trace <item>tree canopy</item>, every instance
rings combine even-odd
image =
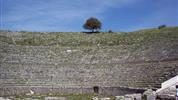
[[[96,18],[92,17],[88,19],[87,19],[84,25],[83,24],[84,29],[87,29],[93,31],[91,32],[99,31],[97,30],[101,29],[102,23]]]

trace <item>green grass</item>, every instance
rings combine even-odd
[[[157,29],[147,29],[133,32],[123,33],[103,33],[105,32],[99,33],[90,34],[80,33],[73,33],[53,32],[49,33],[33,32],[21,32],[21,37],[23,38],[15,40],[15,43],[18,45],[38,46],[50,46],[54,45],[63,46],[104,46],[123,45],[132,45],[137,48],[137,47],[142,45],[148,42],[152,42],[166,40],[171,40],[178,39],[178,27],[167,27],[169,28]],[[0,36],[0,39],[3,41],[10,41],[10,44],[12,40],[8,39],[3,39],[5,38]]]
[[[11,44],[13,44],[13,42],[11,38],[1,35],[0,36],[0,42]]]
[[[148,41],[157,39],[172,38],[178,38],[178,28],[176,27],[172,28],[156,29],[145,30],[128,33],[97,33],[93,34],[77,33],[46,33],[48,34],[40,33],[24,33],[23,35],[24,39],[16,41],[16,44],[21,45],[52,45],[71,46],[79,46],[84,45],[88,46],[95,45],[130,45],[143,43]]]
[[[94,97],[99,97],[100,98],[105,97],[109,97],[112,99],[110,100],[114,100],[114,96],[107,96],[92,94],[74,94],[76,95],[72,94],[48,94],[44,95],[46,94],[41,95],[43,94],[39,95],[41,94],[36,95],[38,94],[30,96],[24,95],[18,95],[14,97],[17,99],[22,99],[29,98],[42,100],[46,97],[66,97],[67,99],[68,100],[90,100]]]

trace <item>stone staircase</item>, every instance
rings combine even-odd
[[[166,72],[165,71],[162,77],[158,77],[157,81],[158,80],[157,82],[160,83],[162,83],[176,76],[177,74],[178,76],[178,66],[176,64],[173,68]],[[157,89],[161,88],[162,87],[158,87]]]
[[[166,43],[160,47],[160,43],[153,43],[140,47],[135,50],[131,49],[131,45],[100,46],[92,45],[94,46],[81,46],[77,47],[61,46],[53,45],[55,46],[23,46],[12,44],[10,44],[0,41],[0,95],[6,94],[12,94],[19,93],[27,92],[31,89],[40,92],[50,92],[54,90],[56,92],[61,91],[65,91],[70,92],[70,90],[75,93],[81,93],[83,86],[86,92],[92,92],[94,86],[105,87],[119,87],[126,88],[126,93],[131,89],[146,89],[151,88],[156,90],[161,87],[161,83],[177,75],[178,75],[178,41],[173,44]],[[117,89],[113,88],[109,91],[116,91]],[[13,88],[13,93],[11,91]]]
[[[28,80],[35,85],[41,84],[46,81],[37,77],[40,73],[40,71],[44,75],[51,74],[44,70],[52,70],[52,77],[59,78],[58,75],[60,76],[59,72],[54,70],[60,70],[58,71],[64,70],[63,74],[76,75],[75,77],[60,75],[65,79],[70,83],[70,78],[74,80],[74,82],[71,82],[79,86],[81,85],[80,81],[85,79],[85,84],[90,85],[88,84],[98,85],[105,86],[103,85],[114,86],[126,87],[135,88],[153,88],[155,89],[160,88],[162,82],[173,76],[177,74],[177,61],[147,62],[132,63],[120,62],[116,63],[111,61],[110,63],[104,63],[103,61],[110,59],[116,59],[117,56],[110,56],[112,55],[109,51],[107,56],[112,58],[106,58],[99,55],[99,58],[96,54],[98,62],[92,63],[90,60],[94,58],[88,58],[82,61],[81,60],[82,58],[76,58],[70,57],[71,55],[75,56],[76,54],[72,54],[66,52],[68,48],[62,48],[60,52],[63,52],[63,55],[56,54],[59,56],[67,55],[65,59],[70,59],[70,61],[66,62],[63,60],[58,60],[63,57],[53,57],[43,56],[42,51],[48,51],[43,53],[49,55],[51,50],[55,51],[55,48],[47,47],[40,47],[40,49],[32,47],[28,47],[23,49],[20,47],[11,46],[8,48],[3,48],[7,51],[0,54],[5,55],[3,60],[1,60],[1,68],[4,72],[8,71],[3,78],[2,71],[1,75],[2,85],[13,84],[26,84]],[[85,53],[84,56],[82,53],[83,51],[77,48],[74,49],[80,52],[76,53],[81,56],[79,57],[84,57],[85,55],[92,56],[94,55]],[[12,77],[9,75],[16,76],[14,79],[7,80],[7,77]],[[52,80],[56,84],[60,84],[60,81]],[[28,77],[34,77],[35,80],[28,79]],[[36,53],[28,53],[33,51],[34,49]],[[99,49],[100,52],[103,52],[103,49]],[[13,69],[16,65],[18,69]],[[27,75],[26,79],[23,75]],[[34,81],[38,79],[37,83]],[[26,72],[27,69],[30,72]],[[46,77],[41,77],[44,78]],[[61,81],[63,84],[62,80]]]

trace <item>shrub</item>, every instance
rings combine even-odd
[[[108,33],[113,33],[113,31],[111,30],[109,30]]]
[[[162,25],[158,26],[158,29],[161,29],[166,27],[166,25]]]

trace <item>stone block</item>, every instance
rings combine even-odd
[[[124,96],[115,96],[115,100],[125,100]]]
[[[97,97],[93,97],[92,100],[99,100],[99,98]]]
[[[134,100],[130,97],[125,97],[124,100]]]
[[[101,98],[98,100],[112,100],[110,98],[106,97],[105,98]]]
[[[26,98],[22,100],[40,100],[38,99],[34,99],[30,98]]]
[[[142,99],[142,95],[140,94],[128,94],[126,95],[125,96],[125,97],[130,98],[133,100],[141,100]]]
[[[45,97],[45,100],[67,100],[67,98],[65,97]]]
[[[0,96],[0,100],[12,100],[12,99],[1,97]]]
[[[143,93],[146,97],[146,100],[156,100],[156,92],[150,89],[149,89]]]

